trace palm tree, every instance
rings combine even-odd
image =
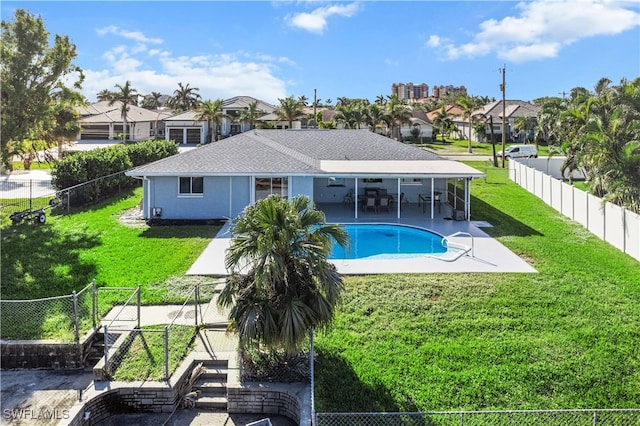
[[[471,133],[472,119],[473,112],[475,107],[473,99],[466,95],[459,98],[456,103],[458,106],[462,108],[462,117],[468,120],[468,127],[469,131],[468,138],[468,153],[472,153]]]
[[[399,100],[398,96],[394,94],[389,97],[389,100],[386,105],[386,115],[387,115],[392,128],[392,136],[397,140],[401,140],[401,128],[404,123],[409,123],[412,116],[410,108],[404,103]]]
[[[248,121],[250,126],[250,130],[254,128],[256,119],[265,114],[266,113],[258,108],[258,101],[254,101],[249,104],[247,109],[240,112],[237,118],[237,120],[241,122],[244,121]]]
[[[279,120],[288,122],[289,128],[292,128],[293,122],[304,115],[303,106],[299,101],[295,99],[293,95],[286,98],[279,98],[280,105],[275,112]]]
[[[308,98],[304,95],[298,97],[298,102],[304,106],[304,107],[308,106]]]
[[[218,141],[218,131],[222,124],[222,120],[227,116],[222,112],[223,99],[218,99],[214,101],[209,100],[202,102],[196,111],[197,113],[196,120],[205,121],[209,124],[210,133],[208,138],[210,142]]]
[[[138,93],[131,85],[130,81],[126,81],[124,86],[117,84],[114,86],[118,89],[116,92],[112,92],[108,102],[110,106],[117,102],[121,102],[121,115],[123,122],[123,141],[128,139],[127,122],[127,116],[129,109],[129,105],[137,105]]]
[[[151,94],[144,96],[143,104],[142,107],[148,109],[157,109],[159,108],[163,105],[160,101],[163,95],[159,92],[151,92]]]
[[[314,208],[310,199],[304,196],[295,197],[289,201],[278,195],[272,195],[245,209],[243,214],[233,221],[231,245],[226,257],[226,267],[231,272],[217,302],[221,307],[229,308],[229,327],[238,333],[241,347],[245,349],[256,347],[289,354],[296,354],[311,328],[327,326],[331,322],[343,288],[341,276],[327,259],[333,240],[346,247],[349,237],[340,225],[327,225],[324,213]]]
[[[444,143],[445,137],[446,132],[450,131],[452,123],[451,117],[445,106],[442,106],[441,109],[435,112],[434,117],[433,124],[441,129],[442,138]]]
[[[387,101],[384,95],[379,95],[377,96],[376,97],[375,104],[382,106],[386,105]]]
[[[514,129],[518,130],[518,132],[524,134],[524,143],[528,143],[529,139],[528,134],[529,136],[529,131],[534,129],[536,124],[536,118],[529,116],[517,116],[514,121]]]
[[[96,94],[97,101],[106,101],[110,100],[113,95],[113,92],[112,92],[107,89],[104,89],[99,92]]]
[[[185,86],[180,81],[178,84],[179,87],[174,92],[170,102],[173,108],[178,109],[185,111],[197,108],[200,101],[201,97],[197,92],[200,88],[190,87],[188,82]]]
[[[376,103],[369,105],[369,106],[366,112],[365,119],[366,124],[367,124],[372,132],[376,132],[378,125],[381,129],[384,123],[385,127],[389,127],[390,123],[389,117],[385,113],[384,107]]]

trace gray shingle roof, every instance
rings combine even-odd
[[[255,130],[237,135],[167,158],[136,168],[126,174],[135,176],[192,174],[196,173],[204,175],[228,175],[286,173],[292,175],[298,175],[324,173],[319,164],[322,160],[383,161],[410,161],[443,160],[443,158],[418,148],[407,145],[366,130],[311,130]]]

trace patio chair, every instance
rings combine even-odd
[[[379,209],[383,209],[383,208],[388,212],[390,212],[390,201],[389,197],[383,196],[385,197],[381,197],[379,203]]]
[[[354,202],[353,192],[352,188],[351,190],[349,190],[347,194],[344,196],[343,201],[344,204],[350,204]]]
[[[376,200],[376,198],[374,197],[367,197],[366,200],[364,207],[364,211],[369,211],[367,210],[371,209],[375,212],[377,211]]]

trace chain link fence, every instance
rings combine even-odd
[[[0,214],[8,216],[15,212],[30,210],[35,210],[49,206],[50,201],[57,197],[55,188],[52,185],[50,180],[16,179],[4,179],[0,181]]]
[[[74,292],[69,295],[28,300],[0,300],[0,338],[8,340],[36,340],[45,339],[78,343],[81,336],[88,331],[96,324],[96,287],[94,281],[78,292]]]
[[[404,413],[317,413],[315,425],[320,426],[511,426],[515,425],[532,426],[594,426],[598,425],[617,426],[636,426],[640,424],[640,409],[615,409],[613,410],[538,410],[504,411],[440,412]]]

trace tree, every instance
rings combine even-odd
[[[127,117],[130,105],[137,105],[138,93],[131,85],[130,81],[126,81],[124,86],[117,84],[115,86],[118,90],[112,93],[109,100],[109,105],[113,105],[116,103],[120,103],[120,109],[123,125],[123,140],[127,140],[129,136],[127,125]]]
[[[468,139],[468,143],[467,150],[468,148],[468,153],[472,153],[471,132],[472,121],[472,117],[475,106],[473,99],[466,95],[458,99],[456,103],[462,110],[462,117],[468,120],[468,132],[469,130]]]
[[[343,283],[341,277],[333,265],[327,261],[333,240],[344,246],[349,242],[346,232],[340,225],[327,225],[324,213],[314,208],[310,199],[304,196],[295,197],[289,201],[278,195],[272,195],[248,207],[243,214],[233,221],[231,245],[226,257],[226,267],[231,272],[218,299],[220,306],[229,309],[230,328],[238,333],[241,347],[245,349],[259,347],[291,354],[296,354],[311,328],[327,326],[333,318],[335,309],[340,300]]]
[[[250,129],[254,129],[256,120],[261,116],[266,113],[258,108],[258,101],[254,101],[249,104],[247,109],[240,112],[237,118],[237,120],[241,122],[244,121],[249,121]]]
[[[163,96],[160,92],[155,92],[155,91],[148,95],[145,95],[142,103],[142,107],[148,109],[157,109],[161,107],[162,106],[162,102],[160,101]]]
[[[218,139],[219,128],[221,127],[223,118],[228,116],[222,112],[223,101],[221,98],[214,101],[208,100],[204,102],[198,107],[196,120],[208,121],[209,127],[212,131],[209,138],[210,142],[217,141]]]
[[[185,86],[180,81],[178,84],[178,89],[174,90],[173,96],[170,101],[170,105],[175,109],[179,109],[185,111],[197,108],[200,101],[201,97],[197,92],[200,88],[190,87],[188,82]]]
[[[303,110],[304,106],[297,100],[292,96],[285,98],[279,98],[280,105],[275,112],[279,120],[286,121],[288,122],[288,128],[292,128],[294,123],[292,122],[305,115]]]
[[[1,125],[0,140],[2,159],[2,165],[10,169],[13,152],[11,144],[28,138],[35,139],[41,138],[54,119],[53,97],[66,87],[66,82],[71,80],[73,89],[80,89],[84,78],[82,70],[71,62],[77,57],[75,45],[70,42],[68,36],[55,35],[53,46],[49,47],[49,34],[46,30],[41,17],[33,15],[22,9],[16,9],[14,21],[8,22],[3,20],[1,24],[2,30],[0,52],[0,79],[2,86],[0,95],[1,111]]]
[[[411,110],[406,104],[399,100],[398,96],[394,94],[389,97],[389,100],[386,105],[386,114],[390,124],[391,122],[392,137],[397,140],[401,140],[401,128],[404,123],[409,123],[412,116]]]
[[[566,158],[562,166],[562,173],[580,170],[584,173],[591,193],[636,212],[640,212],[640,78],[630,81],[623,79],[619,85],[613,86],[608,78],[602,78],[596,85],[593,92],[579,86],[572,89],[567,99],[561,101],[552,99],[543,103],[538,119],[537,134],[545,133],[553,145],[550,150],[564,153]]]
[[[54,103],[52,107],[54,119],[51,126],[45,134],[44,139],[51,143],[57,144],[58,159],[62,157],[63,145],[69,141],[75,139],[82,129],[79,123],[79,114],[76,109],[76,106],[84,104],[84,97],[78,92],[65,88],[58,93],[54,98]]]
[[[108,90],[109,89],[104,89],[97,93],[96,97],[98,101],[106,101],[110,100],[113,96],[114,94],[113,92]]]
[[[433,122],[434,126],[439,127],[441,130],[443,141],[445,141],[445,134],[450,131],[450,129],[453,124],[451,117],[445,106],[442,106],[441,109],[435,112]]]

